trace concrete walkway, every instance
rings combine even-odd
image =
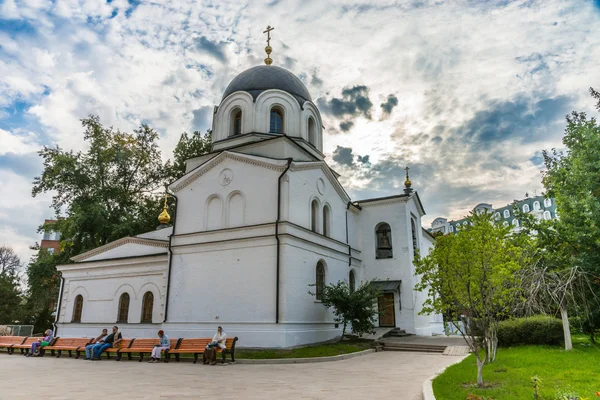
[[[192,399],[213,397],[219,399],[385,399],[394,398],[406,400],[421,399],[422,383],[437,371],[453,362],[457,357],[435,354],[388,352],[379,352],[351,359],[326,363],[275,365],[219,365],[212,367],[187,362],[151,364],[145,362],[104,360],[95,362],[65,358],[26,358],[22,356],[0,353],[0,400],[30,399],[35,398],[47,400],[106,398],[149,399]]]

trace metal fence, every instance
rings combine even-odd
[[[0,336],[31,336],[33,333],[33,325],[0,325]]]

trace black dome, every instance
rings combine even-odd
[[[301,106],[306,101],[312,101],[310,94],[305,86],[298,77],[291,72],[285,69],[275,66],[261,65],[245,70],[233,79],[224,92],[223,99],[235,92],[240,91],[249,92],[255,101],[257,96],[265,90],[274,89],[278,89],[292,94],[298,101]]]

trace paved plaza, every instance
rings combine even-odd
[[[62,399],[107,399],[111,398],[136,399],[194,399],[211,397],[218,399],[366,399],[389,399],[412,400],[421,399],[421,384],[434,373],[455,361],[458,357],[436,354],[393,352],[380,352],[341,361],[303,364],[264,365],[239,364],[208,366],[188,362],[151,364],[145,362],[104,360],[95,362],[65,358],[26,358],[20,355],[0,354],[0,400],[31,399],[57,400]]]

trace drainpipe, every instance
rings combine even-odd
[[[165,311],[163,323],[167,321],[168,314],[168,310],[170,287],[171,276],[173,252],[172,251],[172,238],[175,234],[176,223],[177,219],[177,209],[178,199],[176,195],[172,194],[171,195],[175,200],[175,209],[173,223],[173,229],[172,233],[169,237],[168,252],[169,252],[168,267],[167,286],[165,304]]]
[[[278,226],[280,221],[281,215],[281,182],[283,177],[287,172],[291,166],[294,158],[288,158],[286,168],[278,178],[278,191],[277,214],[277,218],[275,224],[276,253],[276,316],[275,321],[278,325],[279,321],[279,309],[280,301],[279,303],[280,291],[280,246],[279,231]]]
[[[349,238],[348,219],[348,213],[351,203],[352,202],[348,201],[346,211],[346,216],[345,214],[346,220],[346,241],[348,245],[348,255],[349,259],[348,264],[349,268],[351,265],[351,246],[349,242]]]
[[[59,296],[56,314],[55,321],[53,324],[54,331],[53,333],[55,337],[57,334],[57,324],[59,320],[60,314],[60,310],[61,306],[65,279],[61,276],[61,283],[59,291]]]

